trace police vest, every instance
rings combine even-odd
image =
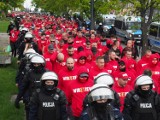
[[[152,120],[157,120],[157,114],[155,106],[156,106],[156,102],[155,98],[156,94],[157,93],[153,92],[150,94],[152,95],[147,98],[146,99],[142,98],[133,91],[131,92],[132,96],[133,100],[134,98],[135,103],[132,114],[133,120],[138,120],[143,117],[145,113],[145,115],[150,115],[150,118],[152,115]]]
[[[60,96],[59,95],[61,91],[58,89],[55,91],[57,92],[51,95],[47,95],[44,93],[40,91],[38,95],[39,102],[38,115],[38,120],[60,120],[60,99],[59,101]]]
[[[94,108],[95,107],[89,106],[83,114],[82,112],[82,116],[86,114],[88,114],[89,120],[99,120],[97,116],[97,114]],[[104,120],[111,120],[115,120],[113,111],[111,106],[109,105],[107,105],[106,108],[106,113],[105,113],[107,117],[106,118],[106,119],[104,117]]]
[[[40,79],[42,75],[45,71],[40,72],[42,73],[37,73],[33,72],[32,68],[29,72],[28,76],[30,76],[26,79],[29,79],[30,83],[29,90],[30,97],[31,96],[33,92],[38,90],[39,91],[41,85],[40,80]]]

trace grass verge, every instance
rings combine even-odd
[[[0,33],[6,33],[7,29],[8,29],[9,21],[3,20],[1,21],[0,22]]]
[[[17,67],[16,60],[14,57],[12,60],[12,64],[10,65],[0,66],[0,95],[1,93],[0,98],[0,111],[1,115],[0,116],[0,120],[24,120],[24,105],[23,107],[22,104],[20,109],[16,109],[13,102],[11,102],[11,96],[17,93],[17,89],[15,85],[15,76],[17,71]]]

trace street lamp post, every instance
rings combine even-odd
[[[95,26],[94,23],[94,0],[91,0],[90,2],[91,4],[91,8],[90,6],[91,12],[91,30],[93,30]]]

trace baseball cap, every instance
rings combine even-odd
[[[125,79],[123,80],[128,80],[128,78],[129,78],[127,73],[125,72],[121,72],[118,74],[118,78]]]
[[[54,48],[54,47],[51,43],[48,47],[49,50],[53,50]]]
[[[81,72],[80,77],[89,77],[88,73],[82,73]]]

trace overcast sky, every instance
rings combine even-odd
[[[25,0],[24,5],[25,8],[31,8],[31,1],[33,0]]]

